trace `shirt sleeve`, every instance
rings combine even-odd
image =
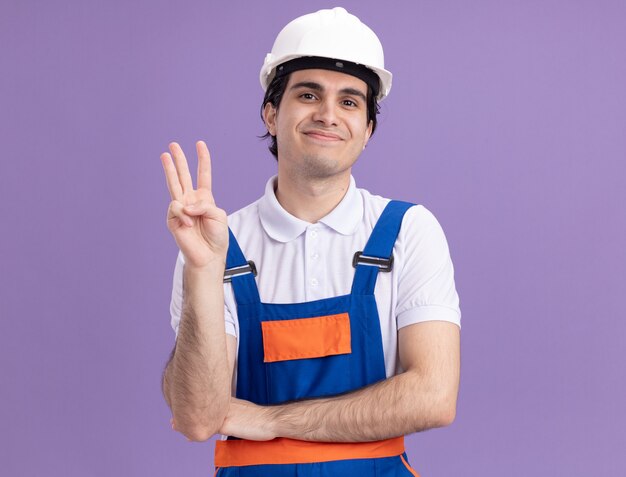
[[[398,329],[411,324],[435,320],[448,321],[456,324],[460,327],[461,314],[459,306],[459,298],[455,287],[453,266],[446,238],[440,224],[431,212],[420,205],[410,208],[406,213],[400,233],[400,251],[403,257],[403,265],[398,278],[398,297],[396,311]]]
[[[174,271],[172,293],[170,305],[171,325],[176,335],[178,334],[178,330],[182,314],[183,296],[183,283],[184,255],[179,251]],[[235,320],[227,305],[226,301],[224,307],[225,329],[226,333],[231,335],[236,336],[235,325]],[[232,294],[230,284],[228,284],[229,290],[225,290],[225,296],[228,291]]]

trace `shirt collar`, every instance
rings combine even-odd
[[[273,175],[267,182],[264,195],[259,201],[259,214],[262,225],[267,234],[275,240],[282,242],[289,242],[303,233],[311,224],[292,215],[281,206],[276,197],[274,188],[278,177]],[[351,175],[349,188],[340,203],[328,214],[319,221],[341,234],[348,235],[353,234],[363,217],[363,200],[356,187],[354,179]]]

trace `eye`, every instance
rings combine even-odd
[[[312,100],[316,99],[314,95],[312,93],[308,92],[304,93],[303,92],[300,96],[300,98],[307,100]]]
[[[358,106],[356,102],[350,99],[346,99],[342,101],[342,104],[351,108],[357,107]]]

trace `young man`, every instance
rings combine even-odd
[[[268,181],[264,197],[229,216],[215,205],[211,192],[210,157],[205,143],[197,142],[198,180],[194,190],[184,154],[176,142],[161,156],[172,201],[168,210],[168,226],[181,250],[176,268],[171,310],[177,341],[163,377],[164,394],[173,414],[172,426],[192,440],[206,440],[216,432],[232,438],[217,442],[215,460],[219,475],[417,475],[407,464],[402,435],[449,424],[454,420],[459,380],[459,335],[460,315],[447,243],[438,222],[424,207],[385,199],[356,188],[351,169],[376,127],[377,101],[388,95],[392,75],[384,69],[382,47],[374,32],[341,7],[301,16],[282,29],[261,71],[261,82],[266,92],[262,113],[278,163],[278,174]]]

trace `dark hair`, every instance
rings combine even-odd
[[[279,107],[288,82],[291,75],[287,75],[276,77],[271,81],[266,91],[260,111],[261,119],[264,120],[264,110],[267,103],[271,103],[276,110]],[[368,86],[367,91],[367,120],[372,122],[372,131],[371,135],[373,135],[377,126],[377,118],[380,108],[376,97],[373,93],[372,88]],[[271,135],[268,130],[260,139],[270,138],[270,144],[268,147],[269,150],[275,157],[278,161],[278,150],[276,136]]]

